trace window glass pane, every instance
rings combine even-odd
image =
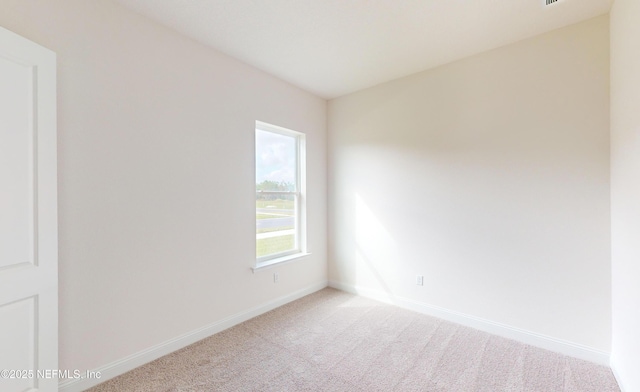
[[[256,241],[257,257],[261,258],[296,252],[299,248],[297,217],[298,210],[297,205],[299,199],[298,173],[298,137],[256,129]]]
[[[266,131],[256,130],[256,190],[269,191],[297,191],[296,138]]]
[[[256,193],[256,240],[257,258],[279,253],[288,252],[297,249],[296,238],[296,226],[295,207],[297,195],[291,194],[266,194]]]

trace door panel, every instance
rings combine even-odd
[[[14,353],[13,355],[0,357],[0,369],[14,370],[35,369],[36,365],[35,360],[36,360],[35,345],[36,340],[35,332],[36,302],[34,297],[30,297],[10,304],[6,304],[0,307],[0,320],[12,320],[8,323],[0,323],[0,347],[7,348],[7,352]],[[3,380],[7,385],[2,389],[20,391],[27,390],[35,387],[36,374],[31,378],[27,372],[26,377],[20,378],[26,374],[17,375],[13,378]]]
[[[0,268],[17,264],[34,262],[34,185],[33,176],[34,172],[33,155],[34,150],[33,135],[33,72],[31,68],[0,58],[0,127],[3,131],[0,135],[0,185],[4,189],[0,194],[0,234],[3,244],[0,248]]]

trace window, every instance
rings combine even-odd
[[[305,229],[305,138],[304,134],[261,122],[256,122],[255,146],[256,178],[256,268],[296,258],[306,252]]]

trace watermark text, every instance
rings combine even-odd
[[[68,370],[70,369],[40,369],[36,370],[30,369],[26,370],[12,369],[2,369],[0,372],[0,379],[80,379],[101,379],[101,372],[97,371],[82,371],[78,369]]]

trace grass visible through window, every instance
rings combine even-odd
[[[295,230],[295,209],[293,200],[256,200],[256,232],[257,236],[256,249],[256,256],[260,257],[289,251],[294,249],[295,245],[295,235],[292,230]]]
[[[257,240],[257,256],[260,257],[266,255],[284,252],[293,249],[295,245],[294,234],[288,235],[275,237]]]

